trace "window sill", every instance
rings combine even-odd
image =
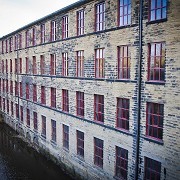
[[[50,141],[53,146],[57,146],[57,144],[54,140],[50,140]]]
[[[145,136],[144,139],[149,141],[160,145],[164,145],[164,144],[163,140],[152,138],[154,137],[149,136]]]
[[[160,85],[165,85],[165,82],[163,81],[146,81],[145,84],[149,84]]]
[[[63,147],[63,150],[68,153],[69,153],[69,149],[65,147]]]
[[[114,179],[119,180],[123,180],[125,178],[121,177],[113,176]]]
[[[95,120],[93,121],[97,123],[95,124],[104,124],[104,122],[102,121]]]
[[[116,127],[117,130],[127,135],[131,135],[130,134],[129,130],[127,130],[122,128]]]
[[[166,22],[167,20],[167,18],[163,18],[165,19],[160,19],[146,22],[146,25],[154,24],[159,23]]]
[[[44,140],[46,140],[46,136],[42,134],[41,133],[41,138]]]

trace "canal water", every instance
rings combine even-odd
[[[65,174],[62,170],[51,161],[46,159],[46,158],[35,151],[20,139],[16,137],[16,133],[10,127],[3,123],[0,123],[0,180],[71,180],[71,178]]]

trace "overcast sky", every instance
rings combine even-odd
[[[78,1],[79,0],[0,0],[0,37],[1,37],[18,29],[25,25],[26,25],[38,19],[64,7]]]

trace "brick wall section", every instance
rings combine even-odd
[[[102,1],[91,1],[79,7],[44,21],[46,28],[46,43],[40,46],[40,25],[36,25],[37,46],[24,49],[25,45],[25,33],[26,29],[22,31],[22,49],[10,53],[0,54],[0,61],[8,59],[8,69],[10,66],[10,59],[13,59],[13,71],[15,65],[14,60],[17,56],[23,59],[23,73],[17,77],[14,73],[10,74],[1,74],[1,79],[17,80],[23,83],[23,98],[19,98],[19,105],[24,106],[24,123],[20,124],[18,120],[10,116],[12,114],[5,114],[6,122],[19,131],[23,132],[27,139],[38,142],[38,145],[57,158],[59,163],[63,163],[74,172],[80,175],[86,179],[113,179],[115,170],[115,145],[128,150],[128,179],[134,179],[135,173],[136,138],[137,110],[137,94],[138,90],[137,81],[139,77],[137,73],[139,53],[139,29],[138,25],[139,7],[139,0],[132,1],[132,22],[130,26],[122,28],[117,28],[117,0],[105,0],[106,14],[106,20],[105,31],[100,33],[94,33],[94,8],[95,4]],[[180,118],[179,113],[180,102],[179,93],[179,62],[178,62],[180,42],[179,34],[180,20],[178,14],[180,7],[179,1],[168,2],[167,21],[153,24],[148,23],[147,11],[149,2],[145,0],[143,8],[143,48],[142,71],[142,84],[140,138],[140,154],[139,179],[143,179],[144,175],[144,156],[161,162],[161,179],[178,179],[179,168],[179,129],[180,131],[179,122]],[[160,42],[165,40],[166,46],[166,68],[165,83],[161,85],[147,82],[147,52],[147,44],[153,42]],[[159,143],[146,138],[146,102],[164,103],[163,142]],[[129,45],[131,61],[130,80],[124,81],[117,81],[117,47],[123,45]],[[130,106],[129,131],[125,132],[116,128],[116,115],[117,97],[130,99]],[[105,79],[95,79],[95,48],[105,48]],[[105,106],[104,111],[105,115],[104,124],[99,124],[94,122],[94,94],[104,95],[104,100]],[[94,165],[94,137],[104,140],[104,149],[103,170]],[[85,35],[80,37],[76,37],[76,12],[85,7]],[[85,108],[85,118],[78,118],[76,115],[76,91],[84,92]],[[76,51],[84,50],[84,78],[76,78]],[[77,155],[76,130],[84,132],[84,143],[85,155],[83,160]],[[30,101],[25,100],[25,83],[37,84],[37,103],[32,103],[32,87],[30,90]],[[31,71],[29,75],[25,75],[25,57],[29,58],[32,68],[32,57],[36,55],[37,71],[37,75],[32,75]],[[69,92],[69,103],[70,105],[69,114],[62,112],[62,89],[67,89]],[[68,14],[69,26],[69,38],[62,41],[62,17]],[[62,124],[69,126],[69,150],[63,149],[62,132]],[[69,73],[68,77],[62,77],[62,53],[68,52],[69,69]],[[56,20],[57,24],[57,42],[50,43],[50,20]],[[50,76],[50,54],[56,54],[57,76]],[[51,142],[51,119],[56,120],[57,130],[57,140],[56,144]],[[45,141],[41,136],[41,115],[46,116],[47,124],[47,136]],[[50,108],[50,87],[56,88],[56,109]],[[45,75],[40,75],[40,55],[45,55]],[[33,131],[33,111],[36,111],[38,115],[38,132]],[[46,106],[41,105],[41,86],[46,86]],[[31,113],[31,124],[30,128],[26,128],[26,108],[29,108]],[[9,94],[6,95],[1,92],[1,96],[5,96],[11,101],[18,104],[18,98]],[[32,35],[30,45],[32,47]]]

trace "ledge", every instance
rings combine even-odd
[[[146,22],[146,26],[152,24],[162,23],[167,21],[167,18],[162,19],[156,20]]]
[[[164,144],[163,140],[157,140],[152,138],[148,136],[144,136],[143,138],[148,141],[151,142],[161,145],[165,145]]]
[[[165,85],[165,82],[159,81],[160,82],[156,81],[146,81],[145,84],[149,84],[158,85]]]

